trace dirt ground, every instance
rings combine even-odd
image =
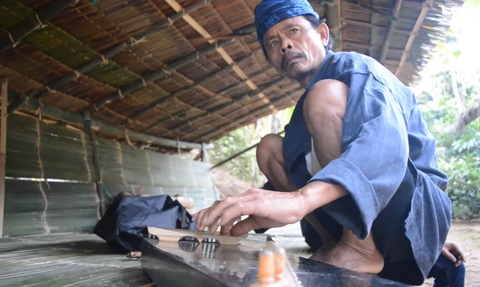
[[[465,286],[470,287],[480,287],[480,222],[454,222],[448,237],[448,241],[453,241],[458,243],[464,251],[467,258],[466,269],[466,279]],[[223,196],[234,195],[242,193],[252,186],[248,183],[243,182],[230,175],[228,172],[220,168],[214,171],[214,174],[217,187]],[[427,280],[421,287],[433,286],[433,280]]]

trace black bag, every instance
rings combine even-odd
[[[148,197],[130,196],[125,197],[120,201],[113,204],[106,212],[102,219],[98,222],[93,231],[97,235],[103,239],[111,246],[115,249],[121,252],[128,252],[141,250],[141,243],[147,227],[170,228],[181,228],[182,213],[183,207],[177,200],[174,201],[169,195],[160,195]],[[186,211],[184,229],[197,230],[196,223],[191,222],[192,216]]]

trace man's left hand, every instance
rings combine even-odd
[[[252,188],[237,196],[228,197],[220,201],[216,201],[211,207],[203,210],[193,215],[193,221],[198,223],[196,224],[201,231],[208,227],[208,232],[214,233],[220,225],[222,234],[223,235],[229,232],[233,236],[240,236],[245,234],[254,229],[279,227],[298,222],[306,215],[305,204],[302,198],[298,192],[278,192]],[[234,225],[234,222],[242,216],[248,215],[248,218]]]
[[[466,264],[466,258],[463,251],[456,243],[447,241],[442,249],[442,254],[448,258],[450,260],[455,263],[456,268],[457,267],[461,265],[464,261]]]

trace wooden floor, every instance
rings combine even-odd
[[[0,239],[0,286],[126,286],[153,286],[151,281],[141,268],[140,261],[126,258],[126,254],[116,254],[109,248],[103,240],[93,234],[81,234],[67,233],[24,237],[8,238]],[[268,233],[276,236],[275,241],[286,248],[287,252],[301,256],[309,256],[309,251],[299,232],[298,226],[290,226],[280,229],[272,229]]]

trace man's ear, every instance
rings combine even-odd
[[[329,39],[330,35],[328,26],[324,23],[322,23],[317,27],[317,31],[319,34],[320,35],[323,46],[327,46],[329,42]]]

